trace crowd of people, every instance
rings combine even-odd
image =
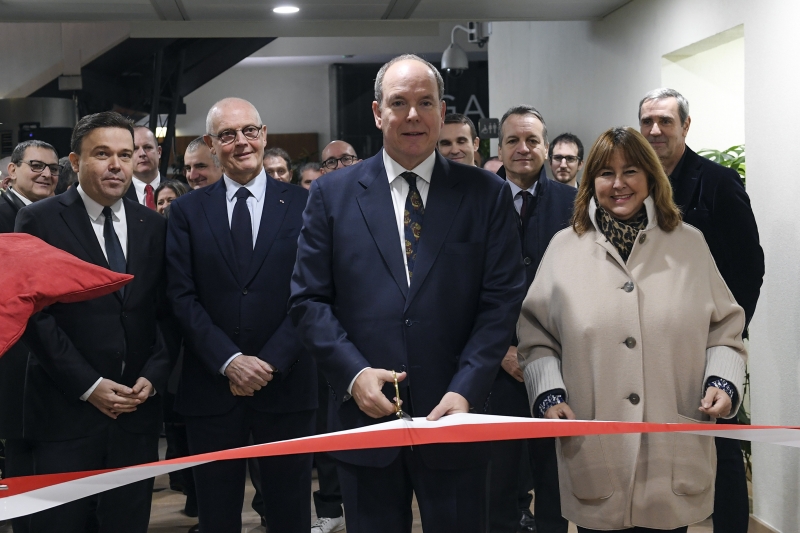
[[[5,477],[122,467],[157,460],[159,433],[166,432],[168,458],[352,429],[395,419],[400,412],[434,421],[457,412],[557,419],[731,423],[744,397],[747,326],[754,313],[764,272],[764,258],[748,196],[736,172],[699,157],[686,144],[691,121],[687,99],[672,89],[654,89],[639,102],[639,128],[611,127],[593,143],[586,158],[580,138],[567,132],[550,140],[544,116],[530,104],[511,107],[500,120],[497,156],[480,162],[478,135],[469,117],[445,113],[442,77],[434,66],[412,54],[390,60],[377,72],[372,110],[384,144],[378,154],[362,161],[350,144],[338,139],[325,146],[319,161],[293,168],[289,153],[267,144],[267,129],[252,103],[225,97],[208,110],[205,135],[191,142],[184,153],[183,181],[159,176],[161,150],[153,133],[112,111],[85,116],[76,125],[66,163],[46,142],[26,141],[16,147],[8,165],[8,189],[0,198],[0,232],[27,232],[88,262],[134,275],[134,281],[116,293],[81,303],[54,304],[31,317],[24,338],[0,360],[0,435],[5,441]],[[569,520],[581,531],[682,531],[712,515],[717,533],[746,533],[749,514],[744,464],[738,441],[689,435],[654,434],[593,436],[355,450],[212,462],[173,474],[169,486],[187,494],[185,513],[200,519],[190,532],[239,533],[248,470],[257,494],[253,506],[270,532],[408,532],[415,495],[425,531],[567,533]],[[153,486],[152,478],[13,520],[14,532],[147,532]],[[315,464],[320,488],[313,495],[317,521],[312,525],[309,496]]]

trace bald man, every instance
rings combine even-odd
[[[174,405],[185,418],[190,453],[197,454],[245,446],[251,434],[255,445],[314,434],[317,399],[317,372],[286,313],[299,232],[308,194],[305,189],[268,177],[262,164],[267,132],[255,107],[244,99],[228,98],[214,104],[208,113],[204,141],[223,166],[222,180],[177,199],[171,204],[167,239],[168,295],[186,340],[181,385]],[[310,521],[311,454],[300,454],[258,459],[263,484],[264,520],[270,532],[308,532]],[[212,462],[194,468],[201,533],[240,532],[245,480],[245,460]]]
[[[339,140],[334,140],[327,145],[323,150],[321,155],[322,161],[320,168],[323,174],[352,165],[361,161],[357,156],[354,148],[349,143]]]

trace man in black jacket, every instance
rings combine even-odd
[[[544,165],[548,152],[547,129],[542,115],[532,106],[519,106],[509,109],[501,120],[498,154],[504,165],[497,173],[508,180],[514,201],[515,212],[526,272],[526,287],[532,283],[542,257],[553,235],[568,226],[572,213],[576,188],[548,179]],[[520,465],[530,461],[535,495],[535,529],[541,533],[567,533],[568,523],[561,515],[557,465],[554,439],[531,439],[527,441],[499,441],[492,444],[490,519],[490,533],[515,532],[520,522],[519,496],[520,488]],[[493,414],[524,417],[531,417],[529,399],[518,362],[515,342],[508,350],[492,389],[490,407]],[[527,492],[531,487],[525,486],[521,492]]]
[[[675,90],[663,88],[650,91],[639,103],[640,130],[654,148],[672,184],[675,203],[681,211],[684,221],[700,230],[703,234],[719,270],[737,302],[745,311],[746,321],[744,337],[755,310],[764,274],[764,255],[759,243],[758,230],[748,196],[737,172],[699,156],[685,144],[691,121],[688,101]],[[717,476],[713,519],[715,531],[722,533],[747,533],[749,520],[749,507],[744,465],[739,442],[731,439],[717,438]],[[729,420],[718,419],[718,423],[735,423],[735,419]]]
[[[0,196],[0,233],[13,233],[17,212],[27,205],[52,195],[58,180],[58,157],[55,149],[49,144],[39,140],[21,142],[14,150],[8,168],[12,186]],[[23,413],[21,401],[23,395],[28,354],[28,348],[23,341],[18,341],[0,360],[0,438],[4,439],[4,450],[5,464],[2,471],[4,477],[33,475],[33,460],[30,445],[23,437]],[[15,533],[27,532],[28,517],[21,517],[12,521]]]
[[[79,176],[79,186],[20,210],[14,230],[31,234],[85,261],[117,271],[135,275],[132,282],[116,293],[80,303],[54,304],[30,318],[24,338],[32,352],[28,362],[24,400],[24,436],[32,441],[36,475],[120,467],[158,460],[158,439],[161,422],[160,390],[164,392],[172,361],[158,326],[158,312],[165,309],[165,250],[166,222],[159,214],[123,197],[131,182],[133,149],[133,124],[115,112],[104,112],[82,118],[73,130],[70,159]],[[100,533],[121,532],[144,533],[148,526],[153,479],[103,492],[96,501]],[[83,532],[91,502],[85,498],[31,516],[32,532]]]

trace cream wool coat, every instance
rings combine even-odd
[[[567,391],[567,401],[578,419],[650,422],[712,422],[698,410],[708,376],[722,377],[736,387],[740,400],[747,356],[741,339],[745,318],[719,273],[701,232],[683,223],[669,234],[657,227],[653,199],[645,199],[649,225],[640,232],[626,265],[598,228],[579,236],[569,227],[553,237],[524,302],[518,325],[518,352],[531,404],[544,391],[561,388]],[[672,529],[704,520],[712,513],[716,460],[713,438],[692,435],[654,434],[646,435],[612,435],[560,438],[557,447],[562,510],[564,517],[586,528],[605,530],[636,526],[661,529]],[[594,223],[596,207],[593,201],[589,212]]]

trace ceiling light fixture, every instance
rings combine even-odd
[[[299,12],[299,8],[294,6],[278,6],[273,9],[273,12],[279,14],[293,14]]]

